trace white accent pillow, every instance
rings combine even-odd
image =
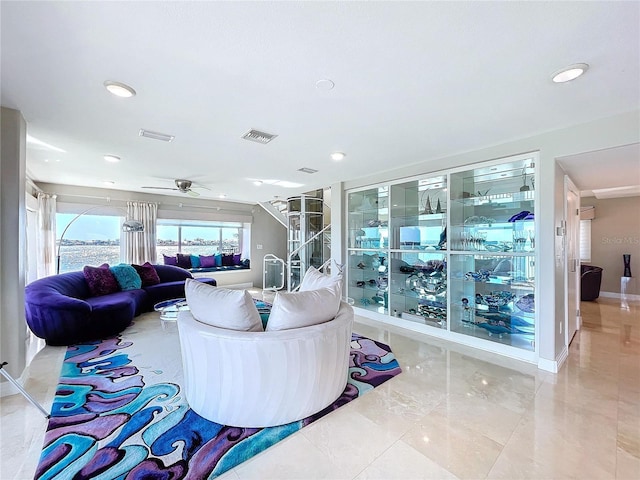
[[[335,285],[331,288],[326,287],[315,290],[289,293],[278,292],[275,297],[265,331],[272,331],[294,329],[324,323],[334,319],[340,306],[340,299],[339,286]]]
[[[239,331],[263,331],[260,316],[249,292],[242,290],[234,290],[211,286],[193,279],[187,278],[185,282],[185,296],[192,315],[196,320],[216,327]]]
[[[342,275],[332,276],[324,274],[312,266],[310,266],[303,277],[299,290],[300,292],[314,290],[327,287],[332,288],[337,285],[339,289],[338,292],[339,296],[341,295],[342,279]]]

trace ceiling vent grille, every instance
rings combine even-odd
[[[244,138],[243,139],[255,142],[262,144],[267,144],[279,135],[271,134],[253,129],[251,129],[240,138]]]
[[[304,173],[313,174],[318,172],[319,171],[311,168],[304,167],[297,170]]]
[[[174,140],[175,136],[147,130],[143,129],[140,129],[139,136],[167,142],[171,142]]]

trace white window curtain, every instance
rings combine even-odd
[[[37,239],[37,278],[40,278],[55,274],[56,270],[56,195],[39,192],[37,196],[38,205],[37,210],[37,224],[38,228]]]
[[[156,263],[156,240],[157,236],[156,232],[157,212],[158,205],[156,203],[136,202],[127,202],[127,220],[136,220],[142,223],[144,228],[144,232],[127,232],[123,233],[123,240],[125,260],[126,263],[144,264],[145,262]]]

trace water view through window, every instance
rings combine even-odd
[[[85,265],[99,266],[104,263],[112,265],[120,263],[124,255],[121,251],[120,240],[122,216],[84,215],[76,220],[66,231],[60,249],[60,273],[82,270]],[[156,263],[163,264],[163,254],[173,256],[178,252],[195,255],[212,255],[218,252],[240,252],[242,233],[242,226],[229,226],[217,224],[210,226],[190,226],[171,224],[170,220],[161,220],[157,226],[157,256]],[[63,231],[76,216],[75,214],[64,214],[58,213],[56,217],[57,229],[57,244],[60,244],[60,237]]]

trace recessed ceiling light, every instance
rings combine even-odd
[[[317,89],[320,90],[326,91],[330,90],[334,88],[335,84],[332,80],[328,79],[320,79],[315,84]]]
[[[590,65],[583,63],[577,63],[564,68],[556,72],[552,76],[552,81],[555,83],[564,83],[573,80],[577,78],[587,71]]]
[[[126,98],[132,97],[136,95],[136,91],[131,87],[123,83],[114,81],[105,81],[104,85],[107,90],[114,95],[119,97]]]
[[[219,198],[225,198],[228,196],[225,194],[221,194],[220,193]]]
[[[254,182],[253,180],[253,184],[257,186],[261,186],[263,183],[263,182],[259,180],[255,180]]]
[[[334,152],[330,154],[331,159],[335,161],[339,161],[345,158],[346,154],[342,152]]]
[[[103,181],[103,184],[106,186],[111,186],[115,185],[115,182],[113,181]]]
[[[122,159],[118,156],[108,154],[103,156],[104,160],[108,162],[115,163],[119,162]]]

